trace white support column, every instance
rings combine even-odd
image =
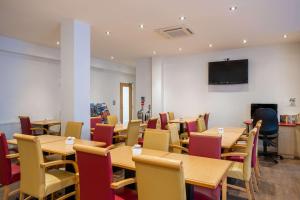
[[[163,61],[161,57],[153,57],[152,60],[152,110],[153,116],[158,116],[160,112],[163,112],[164,110],[164,99],[163,72]]]
[[[90,120],[90,56],[91,58],[90,49],[90,25],[76,20],[64,20],[61,25],[61,34],[60,38],[61,50],[61,117],[62,122],[71,121],[80,121],[84,123],[82,134],[82,138],[86,139],[89,138]],[[64,131],[64,126],[62,130]]]

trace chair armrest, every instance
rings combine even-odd
[[[126,139],[127,137],[127,135],[115,135],[117,136],[113,136],[112,138],[117,139]]]
[[[11,159],[18,158],[19,157],[19,153],[16,153],[12,154],[8,154],[7,153],[6,158]]]
[[[41,166],[43,168],[48,168],[54,166],[60,165],[69,164],[73,165],[76,175],[78,172],[78,166],[76,162],[69,160],[57,160],[55,161],[41,163],[40,167]]]
[[[225,153],[221,154],[221,157],[224,158],[232,156],[238,156],[245,157],[249,154],[245,153],[239,152],[228,152],[230,153]]]
[[[243,149],[247,148],[247,145],[245,144],[234,144],[232,147],[232,149],[239,148],[243,148]]]
[[[111,188],[115,190],[121,188],[130,184],[132,184],[136,182],[137,181],[133,178],[129,178],[116,182],[111,183]]]
[[[116,146],[115,145],[111,145],[107,147],[105,147],[109,150],[116,148]]]
[[[95,131],[95,128],[90,128],[90,131],[91,133]]]
[[[248,136],[244,135],[243,135],[237,140],[243,141],[247,141],[248,140]]]
[[[170,145],[171,148],[174,148],[181,149],[181,150],[186,152],[187,153],[190,151],[186,148],[178,145]]]

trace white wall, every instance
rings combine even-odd
[[[277,103],[279,107],[279,114],[300,112],[300,43],[293,44],[279,45],[250,48],[237,49],[219,52],[213,52],[205,54],[167,57],[163,58],[163,91],[164,111],[174,111],[177,117],[185,117],[194,116],[207,111],[211,113],[210,122],[210,126],[237,126],[242,125],[243,120],[250,118],[250,103]],[[236,59],[249,59],[249,84],[244,85],[218,86],[208,86],[208,62],[213,61],[224,60],[225,58]],[[296,97],[297,108],[292,108],[288,106],[290,97]],[[152,96],[161,94],[152,93]]]
[[[0,36],[0,130],[5,132],[10,139],[13,133],[20,131],[18,115],[29,115],[32,120],[46,119],[60,119],[60,68],[59,49],[54,49],[32,44],[11,38]],[[100,101],[102,97],[105,100],[112,96],[118,98],[120,93],[119,86],[119,82],[135,82],[135,69],[133,68],[103,60],[93,58],[91,61],[91,102]],[[118,99],[117,104],[114,108],[110,107],[112,113],[118,113],[119,107]],[[108,104],[113,103],[110,100]]]

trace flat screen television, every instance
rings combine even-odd
[[[243,84],[248,83],[248,59],[245,59],[241,60],[233,60],[214,62],[209,62],[209,85],[214,85],[235,84]]]

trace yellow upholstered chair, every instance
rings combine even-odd
[[[235,156],[239,156],[244,158],[244,162],[233,162],[233,166],[229,169],[228,173],[228,177],[236,179],[238,179],[245,182],[245,187],[247,188],[243,188],[239,186],[228,184],[228,187],[242,191],[246,192],[249,200],[255,199],[252,181],[251,172],[251,166],[252,152],[254,137],[257,131],[257,129],[255,128],[251,130],[247,139],[247,144],[244,152],[231,152],[222,154],[223,158]]]
[[[64,136],[67,137],[75,137],[77,139],[81,139],[81,134],[82,130],[83,122],[67,122],[65,131]]]
[[[141,155],[133,156],[133,161],[135,161],[136,171],[136,176],[138,192],[138,200],[164,200],[168,199],[173,200],[185,200],[186,198],[185,184],[183,168],[182,161],[163,158],[153,156]]]
[[[116,115],[108,115],[107,118],[107,123],[111,125],[112,125],[116,126],[114,125],[118,124],[118,119]]]
[[[172,123],[168,125],[168,127],[170,134],[170,151],[176,153],[182,153],[182,151],[188,152],[188,149],[183,147],[182,148],[181,141],[179,135],[178,128],[177,124],[173,123]]]
[[[203,132],[207,130],[205,123],[204,116],[200,116],[197,120],[197,131],[199,132]]]
[[[172,120],[176,119],[175,118],[174,112],[168,112],[168,115],[169,121]]]
[[[77,195],[77,178],[76,174],[78,172],[76,163],[74,161],[66,160],[59,160],[45,163],[44,161],[40,142],[38,137],[21,134],[15,134],[14,137],[17,141],[20,159],[21,172],[20,189],[20,200],[24,200],[24,194],[26,194],[41,200],[48,195],[60,190],[69,186],[76,185],[76,191],[71,192],[63,196],[68,197],[73,195]],[[65,164],[69,164],[73,165],[76,173],[67,172],[67,171],[55,169],[48,169],[51,167]]]
[[[143,148],[154,149],[154,150],[167,151],[168,153],[169,149],[169,146],[170,134],[168,130],[150,129],[146,129],[144,133],[144,137]]]
[[[125,139],[125,144],[128,146],[132,146],[136,144],[138,144],[139,132],[140,128],[141,120],[132,120],[128,123],[127,132],[126,130],[126,135],[117,135],[112,138],[119,139]]]

